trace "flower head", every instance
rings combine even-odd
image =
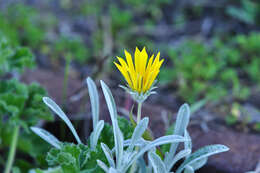
[[[145,48],[145,46],[141,52],[137,47],[134,54],[134,62],[131,55],[130,53],[129,53],[125,50],[124,52],[126,57],[126,61],[122,58],[121,57],[117,57],[120,64],[119,64],[115,62],[114,63],[120,72],[121,72],[125,79],[128,85],[128,89],[130,89],[134,94],[139,96],[146,95],[151,91],[153,84],[160,70],[160,68],[164,60],[160,60],[160,53],[159,51],[155,58],[153,54],[149,59]]]

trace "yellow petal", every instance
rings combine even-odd
[[[129,71],[129,68],[124,59],[120,57],[117,57],[122,67],[128,71]]]
[[[140,60],[140,50],[136,47],[135,53],[134,57],[135,55],[134,59],[135,63],[134,61],[135,65],[135,69],[137,73],[140,73],[140,63],[141,65]]]
[[[159,72],[159,70],[155,70],[157,71],[153,71],[150,76],[148,82],[147,80],[147,85],[145,87],[146,91],[149,90],[154,82],[154,81],[156,78]]]
[[[139,59],[140,57],[140,72],[142,76],[144,76],[147,62],[148,57],[145,47],[144,47],[140,54]]]
[[[155,59],[153,63],[151,68],[154,69],[159,62],[160,52],[157,53],[159,54],[157,54]]]
[[[154,53],[150,58],[148,62],[147,67],[146,69],[149,70],[152,64],[154,57]]]
[[[164,59],[160,60],[160,53],[159,51],[155,58],[153,54],[148,60],[148,55],[145,47],[144,47],[141,52],[136,46],[135,54],[134,52],[134,58],[132,58],[131,54],[125,50],[124,51],[126,59],[125,61],[122,57],[117,57],[119,62],[119,64],[115,63],[115,64],[124,77],[128,84],[131,89],[139,93],[144,93],[148,91],[151,87],[159,73],[160,69],[161,66],[164,61]]]
[[[157,66],[158,71],[159,70],[161,66],[164,61],[164,59],[160,60]]]
[[[142,89],[142,76],[139,75],[137,79],[138,79],[138,92],[141,93]]]
[[[133,84],[133,87],[136,88],[136,81],[135,83],[136,79],[136,74],[135,69],[133,63],[131,54],[129,53],[125,50],[124,52],[126,57],[127,63],[128,64],[130,77]]]
[[[145,84],[146,81],[148,77],[148,74],[152,71],[151,68],[153,61],[154,57],[154,53],[149,59],[147,66],[145,71],[143,84]]]
[[[132,88],[133,86],[128,73],[127,70],[115,62],[114,63],[118,69],[124,77],[130,87]]]
[[[129,53],[125,50],[124,52],[125,54],[128,66],[131,72],[134,72],[135,71],[133,63],[131,54]]]
[[[147,79],[144,86],[144,91],[145,93],[148,89],[149,90],[148,86],[151,80],[152,80],[153,72],[155,71],[151,72],[150,72],[147,77]]]

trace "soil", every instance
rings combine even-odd
[[[207,130],[202,127],[201,119],[200,116],[193,116],[188,130],[192,138],[194,151],[203,146],[213,144],[223,144],[229,147],[230,151],[209,158],[207,165],[198,172],[202,173],[206,172],[215,173],[243,173],[247,171],[251,171],[255,169],[256,165],[260,158],[260,135],[248,133],[240,132],[224,125],[223,121],[216,119],[206,122]],[[77,121],[77,129],[83,129],[81,136],[86,137],[91,129],[90,106],[87,94],[87,90],[82,81],[77,75],[71,75],[69,78],[68,101],[66,105],[68,108],[66,111],[72,120]],[[169,95],[164,95],[160,93],[160,101],[155,99],[159,97],[150,97],[143,107],[142,114],[149,117],[150,121],[149,126],[153,132],[154,136],[158,137],[163,135],[170,124],[175,119],[177,110],[180,104],[173,99],[169,99]],[[24,82],[28,83],[35,81],[39,83],[47,89],[49,96],[55,100],[60,105],[62,105],[62,96],[63,76],[63,72],[55,72],[42,69],[34,69],[36,70],[26,72],[22,79]],[[112,92],[118,105],[118,109],[121,114],[126,110],[130,110],[132,103],[130,97],[125,94],[120,88],[113,88]],[[101,111],[102,113],[100,118],[106,121],[110,121],[104,98],[101,91],[100,92]],[[51,126],[60,122],[58,121],[48,125],[48,130]],[[66,141],[71,141],[71,138],[66,136]],[[60,135],[57,130],[55,135]],[[168,104],[164,100],[169,100]]]

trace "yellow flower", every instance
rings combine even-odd
[[[126,57],[126,61],[122,58],[121,57],[117,57],[119,61],[120,64],[119,64],[115,62],[114,63],[120,72],[121,72],[129,86],[132,90],[139,93],[140,94],[144,94],[148,91],[149,91],[153,84],[160,70],[160,68],[164,60],[164,59],[160,60],[160,53],[159,51],[154,60],[154,55],[152,55],[149,59],[145,48],[145,46],[141,52],[137,47],[134,54],[134,63],[131,54],[129,53],[125,50],[124,52]]]

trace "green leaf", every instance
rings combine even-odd
[[[52,148],[48,153],[46,159],[48,163],[49,166],[60,166],[62,169],[64,173],[75,172],[98,173],[103,173],[102,169],[98,166],[96,160],[101,160],[107,164],[106,159],[104,154],[99,144],[94,150],[91,150],[88,146],[81,144],[77,144],[77,145],[70,143],[64,143],[61,145],[61,149]]]
[[[37,169],[33,171],[29,172],[32,173],[64,173],[61,167],[58,167],[54,168],[48,168],[47,170],[43,170]]]
[[[32,54],[28,48],[15,47],[11,45],[11,44],[5,37],[4,38],[0,32],[0,76],[14,71],[23,72],[25,67],[29,67],[30,68],[34,66],[34,58]]]
[[[42,119],[47,120],[52,120],[53,118],[51,114],[44,104],[43,104],[41,100],[43,96],[47,94],[43,88],[37,84],[33,83],[29,85],[26,85],[16,80],[12,79],[13,80],[0,81],[0,116],[7,116],[8,123],[15,125],[19,125],[23,127],[29,133],[28,127],[35,125],[38,121]]]
[[[61,150],[52,148],[48,153],[46,159],[49,165],[52,166],[59,166],[64,170],[62,171],[67,172],[69,171],[77,173],[80,169],[79,157],[80,155],[81,150],[80,150],[79,146],[72,144],[63,144]]]

